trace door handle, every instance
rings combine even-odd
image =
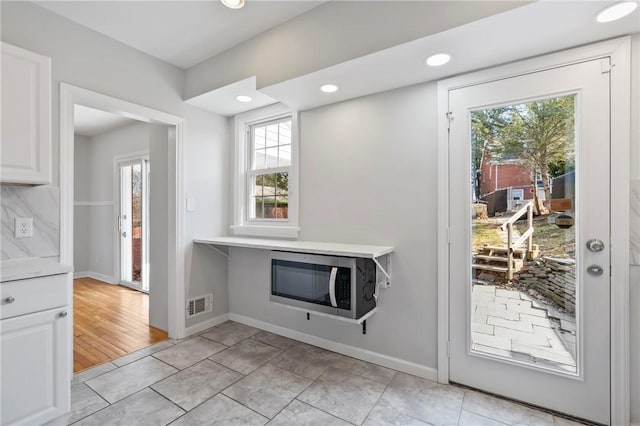
[[[338,268],[336,267],[332,267],[330,275],[329,290],[330,300],[332,308],[333,307],[337,307],[336,295],[335,290],[335,284],[337,273]]]
[[[587,271],[590,275],[595,276],[600,276],[602,275],[604,271],[602,267],[598,265],[591,265],[587,267]]]
[[[605,246],[603,242],[601,240],[597,239],[591,239],[586,242],[586,246],[590,251],[595,252],[599,252],[603,250],[604,250]]]

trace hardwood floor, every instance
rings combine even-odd
[[[149,298],[147,294],[141,293],[122,286],[107,284],[91,278],[74,279],[74,373],[84,370],[167,339],[167,333],[154,327],[148,325],[148,308]]]

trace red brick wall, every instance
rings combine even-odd
[[[480,180],[480,187],[482,195],[490,193],[496,190],[510,187],[517,188],[525,188],[525,199],[531,199],[532,195],[529,190],[532,186],[531,185],[530,171],[522,166],[515,164],[497,164],[492,165],[483,161]]]
[[[133,277],[132,278],[133,281],[141,281],[142,253],[142,246],[141,229],[137,227],[138,228],[134,229],[132,241],[133,246],[132,273]]]

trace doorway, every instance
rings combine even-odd
[[[149,207],[155,212],[161,213],[167,217],[167,231],[163,236],[168,250],[159,253],[159,258],[166,268],[166,291],[161,295],[165,303],[163,311],[169,338],[183,338],[185,331],[185,294],[183,232],[184,224],[184,196],[183,181],[184,143],[185,135],[183,118],[170,114],[65,83],[60,83],[60,262],[72,264],[74,249],[73,237],[74,209],[73,197],[74,189],[74,105],[78,104],[104,111],[114,113],[120,116],[143,122],[168,126],[168,145],[165,151],[165,167],[168,173],[168,190],[157,206]],[[69,294],[72,294],[72,281],[69,280]],[[72,352],[72,341],[68,349]],[[73,303],[70,297],[69,304]],[[150,186],[155,186],[151,181]]]
[[[453,381],[602,423],[609,420],[609,354],[600,350],[609,346],[609,275],[602,272],[609,269],[609,187],[609,74],[601,71],[610,62],[607,58],[454,90],[449,93],[450,110],[455,118],[450,128],[450,145],[453,152],[449,164],[452,183],[461,189],[451,201],[451,221],[463,225],[454,229],[451,236],[451,251],[465,254],[451,263],[451,353],[450,376]],[[517,210],[508,210],[496,202],[499,192],[514,184],[538,186],[537,175],[543,175],[542,184],[548,202],[541,201],[534,190],[526,204]],[[500,174],[505,180],[490,192],[482,189],[481,157],[511,165]],[[478,214],[465,220],[460,213],[471,211],[472,195],[477,193],[493,204],[493,216]],[[471,168],[477,179],[465,185],[464,171]],[[559,169],[558,178],[571,175],[572,179],[551,179],[552,169]],[[551,200],[551,190],[567,198]],[[591,251],[584,245],[589,239],[595,243]],[[540,386],[521,386],[538,382]]]
[[[117,219],[119,236],[119,257],[120,271],[119,284],[144,292],[149,294],[149,258],[148,254],[149,248],[149,182],[150,164],[148,155],[134,158],[122,158],[117,161],[117,169],[116,174],[118,178],[117,188],[119,192],[119,214]]]
[[[625,227],[628,222],[627,211],[615,208],[613,200],[628,199],[628,132],[617,114],[624,113],[628,93],[621,89],[629,68],[624,53],[629,41],[617,40],[452,79],[440,83],[440,106],[447,120],[440,138],[447,143],[440,152],[441,175],[446,185],[440,185],[440,222],[442,226],[440,264],[440,316],[439,381],[449,381],[599,423],[624,423],[628,415],[628,388],[619,368],[625,361],[625,304],[621,302],[627,290]]]
[[[168,207],[165,195],[169,182],[166,169],[155,171],[155,194],[150,191],[150,159],[163,163],[168,155],[168,127],[129,119],[115,114],[81,105],[74,105],[74,279],[73,287],[74,305],[73,337],[74,373],[119,357],[167,339],[167,328],[161,317],[167,317],[166,306],[162,301],[163,277],[166,281],[166,246],[156,240],[155,252],[148,243],[152,230],[163,235],[168,227],[166,216],[162,214],[162,205]],[[158,214],[151,227],[149,199],[156,201]],[[160,290],[160,296],[150,290],[150,284],[155,278],[158,283],[156,289]],[[155,267],[151,268],[150,252],[155,258]]]

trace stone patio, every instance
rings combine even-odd
[[[576,373],[576,328],[575,317],[558,311],[554,308],[543,304],[525,293],[515,290],[502,289],[493,285],[474,284],[472,292],[472,338],[474,350],[552,369]]]

